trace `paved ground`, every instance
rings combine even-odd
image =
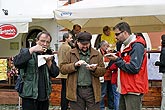
[[[20,107],[17,105],[0,105],[0,110],[18,110],[22,110],[18,108]],[[59,106],[50,106],[49,110],[61,110]],[[141,110],[160,110],[160,108],[144,108]],[[104,110],[109,110],[107,109],[106,109]]]
[[[142,108],[142,110],[160,110],[160,108]],[[50,108],[50,110],[61,110],[60,107],[52,107],[54,108]],[[107,110],[109,109],[104,109]]]
[[[160,108],[142,108],[142,110],[160,110]],[[56,107],[58,106],[51,108],[49,109],[51,110],[61,110],[60,107]],[[107,110],[109,109],[104,109]]]

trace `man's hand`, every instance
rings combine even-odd
[[[83,64],[87,64],[84,60],[80,60],[75,63],[75,67],[80,66]]]
[[[44,60],[45,59],[47,64],[49,68],[51,67],[52,63],[53,56],[51,57],[45,58],[44,56]]]
[[[33,52],[44,52],[45,51],[45,47],[44,49],[43,47],[39,45],[36,45],[34,46],[30,48],[29,47],[29,51],[32,55]]]
[[[117,55],[116,57],[116,53],[110,53],[103,55],[105,56],[111,60],[115,61],[118,57]]]
[[[97,64],[90,64],[92,65],[87,64],[86,66],[87,68],[88,69],[92,71],[95,71],[97,67]]]

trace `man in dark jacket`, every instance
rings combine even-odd
[[[160,57],[160,61],[156,61],[155,64],[157,66],[159,66],[159,72],[162,73],[163,73],[162,80],[162,97],[161,106],[161,110],[165,110],[165,35],[162,35],[161,38],[162,41],[161,45],[162,43]]]
[[[14,64],[20,71],[20,75],[24,83],[23,82],[23,87],[21,92],[19,92],[20,97],[22,97],[22,106],[23,110],[48,110],[49,108],[49,96],[51,92],[51,82],[50,77],[56,77],[59,73],[59,69],[56,65],[53,55],[46,56],[45,54],[49,54],[52,52],[47,48],[49,48],[52,38],[48,32],[40,32],[37,36],[36,41],[36,45],[30,48],[25,48],[21,49],[19,54],[14,57]],[[43,57],[46,63],[38,67],[38,58],[37,60],[38,55],[45,55],[45,57]]]

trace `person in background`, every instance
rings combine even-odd
[[[97,50],[99,47],[100,42],[103,40],[107,41],[109,43],[110,47],[110,48],[115,49],[116,45],[116,41],[115,36],[113,31],[111,31],[109,26],[104,26],[103,29],[103,34],[99,34],[96,39],[94,46],[94,48],[95,46]]]
[[[119,41],[123,43],[121,47],[119,55],[111,54],[110,53],[109,59],[115,61],[115,65],[119,68],[118,81],[118,90],[120,94],[119,109],[120,110],[141,110],[142,108],[142,100],[143,94],[147,93],[148,91],[148,81],[147,62],[147,57],[145,47],[145,40],[141,37],[137,37],[131,33],[131,30],[129,24],[125,22],[120,22],[122,23],[119,23],[113,28],[116,36],[117,41]]]
[[[72,31],[68,32],[72,35],[73,40],[73,44],[72,42],[71,46],[73,49],[75,47],[75,43],[77,38],[77,35],[80,31],[81,33],[81,26],[79,24],[75,24],[74,26],[73,24],[73,27]]]
[[[22,91],[19,94],[19,95],[22,99],[22,106],[23,110],[48,110],[49,108],[49,96],[51,92],[51,81],[50,77],[54,77],[58,76],[59,72],[59,68],[58,68],[54,59],[53,55],[49,57],[44,57],[46,63],[38,67],[38,61],[37,56],[40,55],[51,54],[51,51],[48,49],[50,45],[52,38],[48,32],[41,32],[37,35],[36,40],[36,45],[32,47],[28,48],[23,48],[21,49],[19,54],[15,56],[13,61],[15,66],[16,67],[20,70],[20,74],[23,79],[24,84],[23,85]]]
[[[106,71],[103,77],[100,77],[101,87],[101,97],[100,108],[101,110],[105,110],[105,106],[104,99],[105,95],[107,95],[107,101],[108,109],[110,110],[114,109],[114,100],[112,88],[111,81],[111,72],[109,68],[107,68],[110,60],[105,56],[104,55],[110,52],[108,49],[109,49],[109,45],[107,41],[103,40],[102,40],[100,44],[100,48],[98,49],[99,51],[103,56],[104,65],[105,65]]]
[[[63,42],[59,48],[58,52],[57,56],[58,54],[58,65],[62,64],[60,63],[63,62],[64,57],[68,57],[66,56],[67,52],[69,52],[71,50],[71,46],[69,45],[73,39],[72,40],[72,35],[68,33],[64,33],[63,36]],[[68,100],[66,97],[66,83],[67,75],[64,75],[60,73],[57,77],[57,78],[61,78],[62,87],[61,90],[61,110],[67,110],[68,108],[69,101]]]
[[[112,89],[114,97],[114,110],[119,110],[119,103],[120,95],[118,91],[117,90],[117,84],[118,72],[118,68],[115,64],[115,62],[111,60],[108,65],[107,68],[109,68],[111,72],[111,79]],[[117,56],[119,51],[120,51],[121,45],[122,43],[121,42],[117,42],[116,45],[116,51],[112,52],[115,53]]]
[[[92,38],[92,36],[90,33],[86,32],[80,32],[77,36],[76,47],[68,52],[67,54],[67,58],[66,56],[63,61],[60,65],[60,69],[61,73],[65,75],[66,74],[68,75],[67,80],[67,89],[66,96],[69,101],[71,110],[100,110],[100,103],[101,91],[101,87],[100,83],[99,78],[100,77],[104,75],[106,69],[104,67],[103,59],[101,53],[91,47],[91,43],[90,42]]]
[[[114,99],[114,110],[119,110],[119,101],[120,95],[118,91],[117,90],[117,80],[118,72],[117,74],[118,70],[118,69],[114,62],[113,61],[110,63],[113,63],[108,66],[110,67],[108,67],[111,72],[111,80],[112,88]]]
[[[159,72],[162,73],[163,73],[162,80],[162,91],[161,89],[162,93],[162,97],[161,106],[161,110],[165,110],[165,35],[164,33],[161,37],[161,48],[159,60],[160,61],[156,61],[155,64],[157,66],[159,66]]]
[[[145,44],[145,49],[147,49],[147,44],[145,38],[142,33],[133,33],[137,36],[135,37],[141,37],[145,40],[146,46]]]

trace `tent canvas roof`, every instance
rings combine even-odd
[[[48,18],[54,18],[54,15],[53,10],[57,8],[57,0],[1,0],[0,3],[0,16],[4,16],[4,14],[2,10],[3,9],[8,10],[8,16],[11,17],[15,16],[19,17],[19,16],[31,18],[43,19]]]
[[[33,21],[31,20],[34,19],[50,19],[54,18],[54,14],[53,11],[57,6],[57,0],[0,0],[0,25],[7,24],[11,24],[17,27],[18,33],[24,33],[28,32],[28,23]],[[7,14],[5,16],[5,12],[6,10]]]
[[[70,28],[72,28],[72,25],[76,23],[82,25],[82,29],[94,33],[102,31],[102,27],[106,25],[108,25],[111,27],[115,26],[118,22],[124,21],[128,22],[131,26],[133,31],[136,32],[145,32],[158,31],[162,31],[165,27],[165,10],[165,1],[163,0],[156,0],[158,1],[152,0],[119,0],[121,1],[117,0],[116,1],[112,0],[84,0],[70,5],[61,7],[56,9],[55,12],[55,19],[56,17],[58,23],[65,27]]]

